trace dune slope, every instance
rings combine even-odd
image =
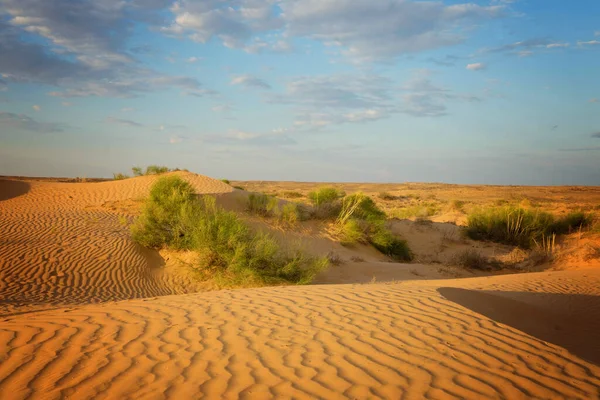
[[[571,271],[514,276],[390,284],[290,287],[211,292],[85,306],[5,317],[0,324],[0,391],[18,399],[30,397],[59,398],[196,398],[203,394],[208,398],[388,398],[392,399],[483,398],[587,399],[600,397],[600,371],[596,336],[579,333],[599,331],[600,311],[597,303],[581,302],[576,295],[600,296],[600,272]],[[510,314],[515,312],[520,317],[535,317],[538,324],[558,322],[550,317],[569,312],[581,323],[575,326],[561,325],[565,336],[577,334],[583,348],[592,348],[585,359],[560,346],[561,336],[539,338],[525,326],[511,326]],[[492,311],[475,308],[485,296],[497,298]],[[526,300],[535,293],[544,293],[538,301]],[[562,308],[547,300],[560,298]],[[470,298],[457,290],[484,297]],[[537,329],[555,329],[544,324]]]
[[[92,183],[71,183],[0,180],[0,282],[0,314],[36,305],[74,304],[155,296],[185,292],[185,282],[171,282],[178,277],[166,276],[161,268],[162,259],[132,243],[128,236],[128,229],[121,221],[125,207],[146,196],[157,176],[146,176],[127,180]],[[198,193],[225,193],[233,191],[231,187],[217,180],[191,173],[177,172],[193,184]]]

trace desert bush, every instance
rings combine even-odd
[[[391,218],[403,219],[414,218],[412,217],[420,218],[418,217],[424,218],[432,216],[436,214],[439,210],[439,206],[435,204],[431,203],[426,203],[424,204],[419,204],[401,208],[397,208],[390,211],[389,214]]]
[[[562,218],[556,219],[553,215],[542,211],[507,206],[503,207],[477,211],[468,216],[466,232],[469,237],[476,240],[486,240],[520,246],[524,248],[529,248],[537,242],[541,241],[546,236],[567,233],[583,227],[589,226],[592,222],[592,218],[583,213],[571,213]]]
[[[145,175],[156,175],[166,173],[170,171],[170,170],[167,166],[149,165],[151,166],[147,166],[145,171]]]
[[[252,193],[248,196],[247,203],[247,210],[252,213],[257,215],[264,216],[271,216],[275,215],[278,211],[278,201],[275,197],[267,195],[263,193]]]
[[[233,186],[234,189],[243,190],[245,190],[245,188],[240,186]]]
[[[386,227],[384,222],[382,221],[372,225],[369,237],[369,242],[382,253],[397,261],[410,261],[414,258],[406,240],[401,239],[395,235]]]
[[[132,236],[135,241],[147,247],[159,248],[166,247],[177,249],[194,250],[199,253],[198,262],[200,270],[210,272],[222,282],[229,284],[258,284],[291,283],[302,284],[309,283],[315,275],[328,265],[327,258],[315,258],[308,256],[299,250],[285,250],[269,235],[252,231],[235,213],[226,211],[216,205],[215,198],[208,196],[199,199],[194,196],[191,185],[177,176],[160,178],[152,188],[141,215],[132,227]]]
[[[294,203],[286,203],[280,208],[278,208],[278,215],[279,222],[288,225],[292,226],[296,225],[301,218],[301,213],[299,209],[298,204]]]
[[[452,209],[462,212],[464,211],[464,206],[466,203],[465,201],[459,200],[453,200],[451,204]]]
[[[132,167],[132,172],[135,177],[142,176],[144,175],[143,171],[141,167]]]
[[[345,193],[342,191],[332,187],[324,187],[315,191],[311,191],[307,196],[315,207],[319,207],[328,203],[332,203],[340,199],[345,196]]]
[[[470,269],[483,270],[488,270],[497,265],[497,263],[492,262],[486,257],[481,254],[477,251],[473,249],[468,249],[458,253],[453,257],[452,262],[455,265]]]
[[[121,180],[128,179],[129,177],[128,175],[121,173],[113,173],[113,179],[116,180]]]
[[[282,193],[282,197],[292,199],[305,197],[301,193],[294,191],[285,191]]]
[[[387,200],[388,201],[397,199],[396,198],[396,197],[388,192],[387,192],[383,191],[385,192],[380,192],[378,195],[379,198],[383,200]]]
[[[221,179],[222,182],[227,184],[229,185],[231,183],[230,180],[226,179]]]

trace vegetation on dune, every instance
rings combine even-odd
[[[235,213],[226,211],[216,204],[215,198],[208,196],[197,198],[194,194],[190,184],[177,176],[161,177],[152,187],[150,195],[145,204],[141,215],[132,226],[131,230],[134,241],[151,248],[160,248],[164,247],[182,250],[195,250],[198,254],[198,269],[205,275],[209,275],[226,284],[271,284],[286,283],[305,284],[310,282],[314,276],[328,265],[327,259],[311,257],[299,250],[285,250],[269,235],[251,230]]]
[[[561,218],[555,218],[552,214],[538,210],[511,206],[505,206],[497,208],[485,209],[474,212],[468,216],[466,232],[471,239],[480,240],[486,240],[529,248],[538,243],[545,241],[553,235],[566,234],[591,225],[592,219],[590,215],[582,212],[572,212]]]
[[[226,179],[221,179],[222,182],[227,184],[229,185],[231,184],[230,180]]]
[[[343,198],[341,208],[336,221],[338,227],[341,240],[343,244],[350,245],[357,243],[369,243],[384,254],[396,260],[403,261],[408,261],[412,260],[413,256],[406,241],[399,238],[390,231],[386,224],[386,215],[375,203],[371,198],[361,193],[357,193]]]
[[[302,193],[294,191],[285,191],[282,193],[282,197],[286,198],[295,199],[304,197]]]
[[[121,180],[128,179],[129,177],[128,175],[120,173],[113,173],[113,179],[116,180]]]

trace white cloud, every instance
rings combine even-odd
[[[570,46],[570,44],[568,43],[551,43],[545,46],[549,49],[556,48],[565,48]]]
[[[187,60],[188,63],[196,63],[202,60],[204,58],[198,57],[189,57]]]
[[[363,60],[389,59],[402,54],[437,48],[462,42],[465,38],[461,27],[469,27],[485,20],[502,16],[504,6],[481,6],[470,3],[445,5],[441,2],[422,2],[399,0],[375,1],[369,0],[291,0],[280,3],[287,28],[286,33],[291,36],[308,37],[322,42],[328,45],[342,48],[344,54]]]
[[[33,104],[32,109],[37,112],[41,110],[41,107],[38,105],[34,105]]]
[[[488,66],[484,63],[471,63],[473,64],[468,64],[466,67],[466,69],[473,71],[478,71],[485,70],[487,67]]]
[[[524,50],[519,52],[518,53],[519,57],[528,57],[532,55],[533,55],[533,53],[532,51]]]
[[[271,86],[265,81],[259,78],[249,75],[241,75],[233,77],[230,83],[232,85],[241,85],[247,87],[253,87],[263,89],[271,89]]]
[[[211,107],[211,110],[215,112],[229,112],[233,110],[233,108],[231,105],[227,104],[222,104],[218,105]]]
[[[589,41],[580,41],[576,43],[580,46],[593,46],[600,45],[600,41],[596,40],[591,40]]]

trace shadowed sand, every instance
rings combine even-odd
[[[139,248],[131,242],[118,218],[131,215],[155,178],[145,177],[116,182],[86,183],[27,182],[28,189],[13,190],[0,204],[0,397],[58,399],[262,398],[517,399],[600,399],[600,371],[597,339],[600,328],[600,269],[593,269],[459,279],[400,282],[389,284],[324,285],[233,290],[194,293],[194,283],[186,275],[171,273],[158,253]],[[386,275],[408,276],[409,268],[434,274],[436,266],[402,265],[374,261],[376,256],[365,250],[358,277],[366,281],[368,268],[380,269]],[[198,175],[181,173],[201,193],[227,194],[233,190],[226,184]],[[353,274],[342,270],[356,267],[345,263],[325,277],[330,280]],[[325,239],[313,238],[316,247],[324,245]]]

